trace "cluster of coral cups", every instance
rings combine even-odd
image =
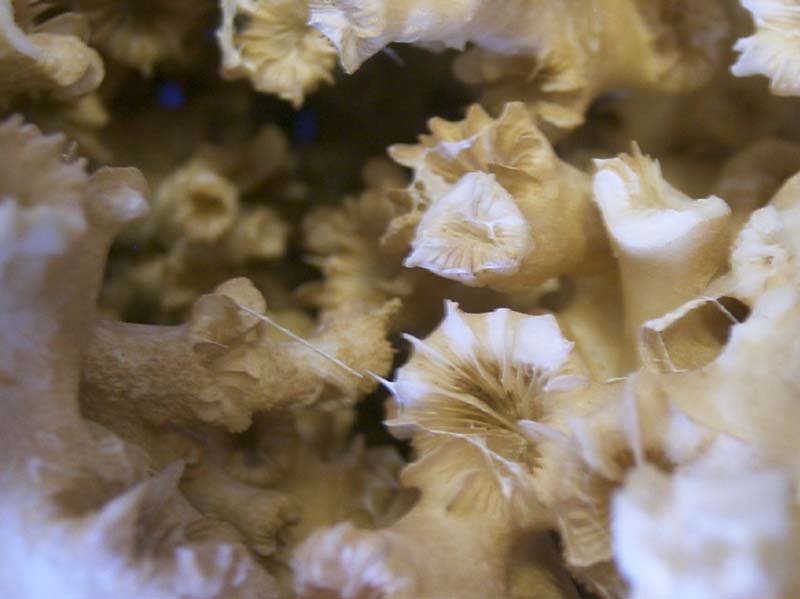
[[[800,597],[800,237],[800,98],[800,10],[795,0],[0,0],[0,597],[16,599],[791,599]],[[404,141],[375,156],[369,141],[394,134]]]

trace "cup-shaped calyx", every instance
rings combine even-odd
[[[624,585],[614,565],[611,538],[610,506],[615,493],[622,487],[627,473],[637,465],[647,463],[668,472],[699,457],[711,440],[704,428],[695,424],[638,378],[625,381],[592,385],[583,392],[592,408],[570,420],[567,434],[550,436],[541,442],[542,466],[537,476],[536,485],[545,507],[551,510],[563,544],[565,561],[574,574],[600,596],[610,598],[620,596]]]
[[[84,20],[73,14],[62,15],[37,24],[36,20],[46,8],[45,3],[1,1],[0,2],[0,102],[17,94],[31,92],[44,92],[58,99],[73,99],[93,91],[103,79],[104,71],[102,60],[97,52],[85,43],[88,33],[88,28]]]
[[[387,240],[412,235],[410,252],[405,261],[406,266],[420,266],[436,274],[474,286],[490,286],[503,290],[525,288],[555,276],[588,268],[605,253],[605,237],[597,211],[591,200],[589,177],[558,158],[547,140],[536,127],[522,104],[509,103],[499,118],[493,120],[479,105],[473,105],[462,122],[450,122],[435,118],[428,123],[432,134],[420,136],[420,144],[391,146],[390,153],[396,161],[414,170],[413,181],[401,197],[407,201],[410,211],[390,222]]]
[[[433,4],[417,0],[358,0],[354,2],[311,0],[309,24],[315,27],[335,45],[342,65],[347,72],[354,72],[366,60],[393,42],[415,43],[431,47],[463,49],[467,42],[489,43],[493,49],[510,51],[528,46],[535,40],[525,40],[530,34],[531,7],[514,0],[503,0],[500,4],[479,0],[458,0],[451,2]]]
[[[741,4],[751,13],[755,24],[755,33],[748,37],[737,40],[733,48],[742,54],[731,68],[732,73],[737,76],[764,75],[770,79],[770,89],[775,95],[792,96],[800,95],[800,57],[797,46],[797,30],[800,25],[800,15],[794,0],[740,0]]]
[[[771,200],[769,205],[752,213],[731,248],[729,285],[732,294],[751,305],[762,294],[769,289],[794,283],[800,278],[800,175],[795,175],[784,184]]]
[[[155,249],[169,248],[172,265],[181,261],[180,255],[199,254],[212,248],[218,264],[240,263],[250,259],[272,259],[282,256],[285,251],[289,229],[277,212],[265,205],[242,206],[242,199],[276,173],[286,167],[290,159],[285,136],[273,126],[265,126],[250,139],[236,143],[221,145],[203,144],[189,159],[159,181],[155,189],[152,216],[127,232],[126,238],[138,244],[147,244]],[[189,293],[189,301],[198,295]]]
[[[394,205],[388,197],[389,188],[405,185],[404,177],[399,176],[368,190],[357,197],[346,197],[338,208],[322,207],[312,212],[303,220],[304,245],[312,254],[308,260],[324,273],[324,281],[305,283],[298,292],[302,299],[324,309],[331,309],[348,302],[357,301],[379,305],[391,297],[405,297],[413,290],[413,284],[408,279],[408,271],[401,266],[402,255],[382,251],[380,240],[384,230],[394,214]]]
[[[190,162],[167,177],[157,188],[154,200],[152,226],[160,238],[167,244],[172,244],[181,239],[192,241],[209,243],[218,241],[232,230],[240,211],[239,191],[233,183],[213,169],[201,164]]]
[[[528,563],[541,571],[532,586],[511,587],[509,581],[515,558],[521,559],[513,519],[492,493],[487,494],[489,472],[480,466],[480,451],[456,439],[452,439],[403,472],[403,484],[419,489],[420,499],[408,513],[388,527],[376,530],[358,530],[349,522],[316,532],[299,547],[294,556],[295,589],[299,596],[316,599],[334,596],[350,599],[365,597],[390,597],[394,599],[447,598],[482,599],[488,597],[530,596],[565,599],[577,597],[571,583],[562,579],[544,563]],[[453,480],[464,489],[458,495],[452,492]],[[523,554],[526,559],[532,561],[530,554]]]
[[[398,599],[459,597],[478,598],[508,596],[510,553],[516,533],[531,527],[548,527],[551,523],[538,499],[532,482],[539,465],[538,435],[551,433],[551,428],[576,406],[569,405],[569,392],[587,384],[571,343],[562,337],[553,316],[530,316],[502,309],[486,314],[466,314],[449,302],[446,316],[439,328],[423,341],[413,339],[413,357],[389,386],[395,398],[395,414],[388,424],[397,436],[411,436],[419,458],[401,473],[402,485],[419,490],[420,497],[411,511],[389,527],[375,531],[358,531],[349,523],[315,533],[295,553],[295,579],[297,591],[304,597],[337,597],[390,596]]]
[[[531,477],[539,466],[539,453],[530,431],[538,429],[539,425],[557,426],[570,411],[579,409],[569,403],[569,392],[586,385],[585,368],[573,351],[573,344],[563,337],[553,315],[530,316],[503,309],[483,314],[462,313],[454,303],[447,302],[445,318],[439,328],[423,341],[408,337],[415,344],[412,359],[399,371],[396,382],[389,384],[396,401],[396,414],[387,423],[397,436],[412,435],[419,452],[424,454],[444,441],[459,440],[463,446],[472,446],[480,460],[474,467],[486,469],[501,495],[510,502],[530,492]]]
[[[302,104],[306,94],[313,91],[321,84],[333,82],[332,72],[336,59],[336,50],[320,32],[306,24],[308,17],[308,6],[306,0],[284,0],[274,1],[252,0],[220,0],[222,15],[222,24],[216,35],[223,55],[222,75],[228,79],[248,78],[258,91],[276,94],[297,108]]]
[[[732,472],[687,472],[668,475],[648,466],[639,467],[631,473],[613,503],[613,522],[614,550],[620,569],[631,586],[631,599],[648,599],[654,597],[768,597],[786,599],[797,596],[800,586],[794,562],[798,549],[798,524],[790,477],[778,471],[755,468],[749,464]]]
[[[418,488],[420,499],[410,511],[390,526],[376,530],[359,530],[349,522],[315,532],[295,552],[293,563],[296,590],[299,596],[317,599],[334,596],[352,599],[363,597],[389,597],[401,599],[461,597],[468,599],[508,596],[509,560],[515,530],[514,521],[480,452],[473,446],[458,439],[450,439],[439,444],[402,473],[404,486]]]
[[[388,528],[370,532],[357,530],[347,523],[315,534],[297,551],[295,562],[296,588],[302,596],[362,597],[369,593],[406,599],[417,597],[473,597],[508,596],[509,556],[516,533],[531,527],[545,528],[551,524],[537,497],[533,482],[540,461],[536,434],[545,434],[570,411],[569,392],[586,385],[583,369],[551,315],[531,316],[500,309],[488,314],[466,314],[448,302],[446,317],[438,329],[423,341],[412,338],[414,355],[389,386],[395,398],[395,415],[388,423],[397,436],[411,436],[419,458],[400,475],[404,486],[419,489],[420,498],[412,510]]]
[[[723,200],[714,196],[694,201],[670,185],[663,177],[657,162],[642,155],[635,146],[632,155],[622,154],[618,158],[596,161],[597,171],[594,178],[594,198],[600,209],[619,264],[624,305],[626,334],[632,347],[640,325],[647,320],[659,316],[697,296],[724,265],[728,250],[730,209]]]
[[[338,49],[342,65],[349,73],[357,69],[362,62],[392,42],[407,42],[435,49],[447,47],[463,50],[467,43],[473,44],[466,61],[456,69],[467,82],[499,87],[504,100],[526,98],[536,115],[560,128],[571,128],[582,122],[584,111],[594,97],[608,88],[627,86],[655,88],[666,91],[688,90],[708,80],[722,57],[729,23],[719,1],[701,2],[666,0],[643,1],[593,0],[589,5],[579,2],[461,0],[435,3],[413,0],[311,0],[310,24],[320,30]]]
[[[712,281],[703,292],[672,311],[644,323],[639,332],[639,356],[645,366],[653,370],[670,371],[700,368],[712,362],[722,351],[727,343],[733,326],[744,320],[757,300],[770,289],[793,284],[800,275],[800,209],[797,205],[799,177],[795,176],[784,185],[769,205],[753,212],[738,234],[730,251],[728,272]]]
[[[764,454],[797,472],[800,468],[797,427],[800,422],[800,403],[797,399],[798,372],[800,368],[800,344],[797,333],[800,322],[800,295],[796,279],[789,283],[768,289],[757,298],[747,321],[731,327],[729,340],[716,359],[704,367],[664,378],[662,392],[667,393],[678,406],[698,422],[746,441]],[[769,360],[764,356],[780,356]]]

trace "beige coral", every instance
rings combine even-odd
[[[795,240],[800,222],[797,200],[800,196],[796,189],[798,177],[794,176],[784,184],[768,205],[751,213],[731,246],[727,272],[711,281],[703,292],[670,312],[644,323],[639,333],[639,356],[648,368],[665,372],[699,368],[710,364],[723,350],[729,341],[734,326],[748,318],[754,305],[763,294],[769,290],[792,284],[798,278],[798,248]]]
[[[221,469],[208,461],[204,461],[189,467],[179,486],[191,504],[202,513],[216,516],[235,526],[250,547],[259,555],[268,556],[275,552],[287,529],[299,520],[299,516],[296,504],[286,495],[273,491],[252,487],[232,479]]]
[[[432,134],[421,136],[418,145],[393,145],[389,151],[396,161],[414,170],[414,178],[405,193],[409,206],[407,212],[395,218],[389,225],[387,237],[403,239],[410,236],[411,253],[405,259],[406,266],[420,266],[440,275],[469,285],[494,287],[501,290],[525,289],[564,273],[586,271],[603,262],[606,243],[599,215],[591,200],[589,177],[558,158],[547,140],[536,127],[522,104],[510,102],[498,119],[493,119],[478,105],[471,106],[464,121],[450,122],[434,118],[429,123]]]
[[[730,158],[721,168],[713,187],[714,194],[724,199],[731,208],[731,224],[732,234],[737,234],[752,212],[766,204],[789,177],[800,171],[800,145],[779,139],[767,137],[747,146]]]
[[[796,4],[791,0],[740,0],[741,5],[752,14],[756,29],[754,34],[736,41],[734,49],[741,53],[737,61],[731,68],[731,72],[737,76],[763,75],[769,77],[772,92],[779,95],[800,95],[800,77],[796,31],[800,18],[798,17]]]
[[[318,31],[306,25],[308,17],[308,7],[305,0],[221,0],[222,24],[217,33],[217,38],[223,54],[222,74],[227,78],[249,78],[258,91],[276,94],[297,108],[302,105],[305,96],[324,83],[333,83],[332,69],[335,65],[336,51]]]
[[[456,299],[473,311],[491,309],[507,299],[499,294],[466,287],[422,269],[404,267],[403,260],[406,250],[386,241],[384,232],[398,212],[391,196],[408,183],[399,167],[383,159],[368,162],[361,173],[368,188],[357,197],[346,197],[338,208],[319,207],[308,214],[303,223],[305,243],[311,254],[309,261],[323,272],[323,280],[304,283],[295,293],[303,302],[328,310],[352,301],[377,306],[390,299],[399,298],[403,304],[395,325],[395,331],[427,333],[441,318],[444,298]]]
[[[365,375],[369,371],[385,373],[390,365],[393,352],[384,338],[396,305],[390,303],[368,314],[351,307],[327,314],[307,343],[291,339],[275,340],[264,331],[270,326],[260,316],[265,306],[263,298],[247,279],[234,279],[195,302],[190,320],[181,326],[141,325],[101,320],[96,323],[86,359],[84,377],[87,402],[105,405],[104,411],[111,416],[116,402],[122,412],[133,411],[142,421],[161,426],[171,422],[183,423],[199,421],[223,426],[231,431],[241,431],[249,427],[254,411],[282,408],[314,402],[351,402],[376,385]],[[127,384],[131,377],[141,382],[133,387]]]
[[[315,533],[299,548],[295,558],[295,584],[303,596],[325,596],[325,592],[353,598],[369,592],[402,597],[469,597],[504,596],[508,593],[508,559],[516,533],[529,527],[547,527],[550,518],[539,503],[533,484],[534,474],[540,466],[536,438],[541,422],[560,422],[569,390],[585,385],[581,366],[571,354],[572,344],[562,337],[553,316],[528,316],[501,309],[489,314],[466,314],[450,303],[440,328],[424,341],[414,340],[415,354],[389,386],[396,399],[396,415],[387,423],[398,436],[411,436],[419,458],[400,474],[404,486],[418,489],[421,497],[409,512],[390,526],[372,532],[360,531],[348,523]],[[447,560],[456,550],[462,558],[456,566]]]
[[[800,420],[800,413],[794,390],[794,374],[798,357],[797,337],[794,332],[800,312],[796,282],[768,289],[758,297],[747,320],[732,327],[728,342],[714,360],[701,368],[672,375],[661,383],[662,388],[669,386],[668,392],[678,406],[696,421],[744,440],[761,453],[794,472],[800,467],[797,456],[796,437],[792,432]],[[756,356],[762,355],[764,346],[784,358],[780,361],[761,361],[757,369],[749,367]]]
[[[595,275],[562,279],[558,290],[555,294],[555,305],[551,306],[566,337],[575,342],[575,351],[583,360],[591,372],[593,379],[603,381],[627,375],[624,345],[624,311],[617,273],[613,272]]]
[[[37,24],[37,17],[46,10],[47,4],[38,0],[3,0],[0,4],[0,97],[4,102],[17,94],[40,92],[61,100],[75,99],[92,91],[100,84],[105,73],[103,63],[98,53],[85,43],[88,32],[86,23],[76,15],[67,13]]]
[[[0,438],[6,481],[0,494],[0,511],[8,524],[1,550],[6,567],[0,574],[0,586],[13,597],[34,598],[64,591],[78,597],[163,595],[179,597],[246,597],[250,593],[276,594],[275,582],[248,558],[239,541],[222,527],[205,525],[175,489],[183,466],[176,462],[155,476],[147,476],[148,458],[100,426],[83,419],[78,403],[81,365],[90,330],[107,248],[117,229],[145,211],[142,177],[134,169],[104,169],[88,176],[81,161],[64,161],[62,155],[63,137],[44,137],[34,128],[13,117],[0,125],[0,144],[5,148],[0,183],[3,188],[0,219],[5,232],[0,249],[2,264],[2,377],[4,416]]]
[[[232,183],[212,169],[204,168],[203,165],[190,163],[174,173],[160,184],[155,195],[153,221],[165,242],[173,242],[177,239],[186,239],[190,241],[215,242],[230,232],[239,213],[239,191]]]
[[[541,442],[542,466],[537,477],[537,483],[543,503],[552,510],[563,542],[567,565],[583,581],[603,597],[617,597],[623,593],[624,585],[614,566],[611,537],[611,505],[615,492],[622,487],[628,472],[639,464],[648,463],[667,472],[697,460],[706,452],[714,437],[710,431],[695,423],[648,384],[649,379],[639,374],[629,379],[594,385],[583,391],[589,409],[571,419],[567,435],[552,435]]]
[[[642,466],[628,476],[624,489],[614,500],[614,546],[621,569],[632,584],[631,599],[672,596],[691,597],[735,597],[760,596],[787,599],[797,594],[799,583],[790,557],[797,553],[797,525],[790,478],[781,472],[762,468],[747,468],[732,472],[686,472],[670,477],[652,467]],[[697,515],[702,514],[702,524],[698,524]]]
[[[527,479],[539,465],[536,446],[527,433],[528,421],[556,423],[563,417],[563,404],[567,399],[558,395],[586,384],[584,366],[572,353],[573,345],[562,336],[555,319],[551,315],[527,316],[501,308],[489,314],[468,314],[461,312],[455,304],[448,303],[445,317],[438,329],[423,341],[411,338],[415,348],[413,357],[400,371],[390,387],[396,399],[396,414],[387,424],[402,435],[417,434],[422,440],[422,446],[451,437],[473,444],[485,454],[486,467],[493,470],[509,496],[517,483],[523,491],[528,483]]]
[[[449,439],[401,474],[404,486],[419,488],[420,498],[411,511],[390,526],[371,531],[358,529],[349,522],[317,531],[298,548],[293,561],[296,591],[303,597],[316,598],[335,596],[351,599],[366,596],[390,596],[398,599],[462,597],[470,599],[508,596],[510,552],[513,547],[515,524],[505,501],[494,486],[492,475],[479,466],[480,450],[457,439]],[[543,571],[537,578],[539,585],[535,592],[548,597],[574,597],[572,586],[553,576],[547,566],[539,564]]]
[[[313,253],[310,259],[323,273],[324,281],[305,284],[299,291],[302,299],[325,309],[331,309],[346,302],[356,300],[377,305],[392,297],[404,297],[414,288],[413,273],[402,270],[402,256],[394,252],[381,250],[380,239],[385,228],[394,215],[394,207],[388,197],[389,189],[401,186],[405,183],[401,173],[392,172],[388,180],[368,189],[357,197],[346,197],[337,209],[322,207],[311,212],[304,218],[303,229],[306,248]]]
[[[622,154],[619,158],[596,161],[597,169],[594,180],[594,197],[600,209],[619,264],[625,315],[626,336],[629,349],[633,351],[640,325],[649,319],[657,317],[697,296],[724,266],[729,239],[729,223],[730,209],[723,200],[714,196],[698,200],[692,200],[673,187],[663,178],[658,163],[642,155],[637,146],[631,155]]]
[[[208,11],[207,3],[184,0],[69,0],[71,6],[77,13],[86,17],[90,24],[92,42],[113,59],[136,69],[145,76],[151,76],[156,67],[169,60],[182,60],[186,58],[185,44],[191,32],[198,29]]]
[[[579,2],[524,2],[509,0],[500,3],[477,0],[467,0],[438,5],[433,9],[425,3],[402,0],[360,0],[356,2],[312,2],[310,22],[336,45],[343,67],[350,72],[391,42],[413,43],[435,49],[447,47],[463,50],[468,41],[475,45],[457,62],[456,73],[465,81],[490,87],[490,103],[497,107],[510,100],[524,100],[538,119],[558,129],[572,129],[583,121],[585,111],[592,99],[604,90],[622,87],[655,88],[664,91],[686,91],[709,79],[721,61],[728,27],[726,14],[720,2],[626,2],[594,0],[588,7]]]
[[[112,263],[103,304],[117,314],[137,316],[143,306],[154,307],[160,319],[173,322],[183,318],[197,298],[231,277],[246,275],[256,278],[263,274],[263,265],[280,260],[287,252],[291,228],[275,205],[264,201],[271,190],[265,183],[284,174],[293,162],[285,135],[275,125],[266,125],[245,139],[219,144],[204,143],[197,147],[189,158],[165,173],[151,174],[151,180],[156,181],[152,215],[124,231],[123,239],[134,251]]]
[[[793,93],[796,10],[781,0],[200,0],[0,0],[0,104],[66,136],[46,136],[17,116],[0,123],[0,518],[0,594],[11,598],[340,599],[601,598],[795,598],[800,587],[793,565],[800,553],[800,154],[794,100],[770,94],[766,78],[737,78],[726,68],[753,12],[757,26],[733,71],[767,73],[778,93]],[[348,72],[379,51],[384,56],[296,112],[312,91],[331,80],[337,53]],[[139,165],[155,193],[150,219],[143,219],[147,184],[138,169],[93,167],[112,162]],[[413,134],[431,114],[439,114],[415,142]],[[390,140],[388,158],[366,160]],[[395,52],[392,42],[416,44]]]

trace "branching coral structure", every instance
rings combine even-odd
[[[800,595],[800,279],[800,3],[779,0],[0,0],[0,598],[25,599],[795,599]]]

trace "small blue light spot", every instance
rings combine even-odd
[[[133,250],[138,250],[138,246],[139,245],[135,244],[131,247],[133,247]]]
[[[300,145],[306,145],[312,143],[318,135],[319,131],[319,124],[317,116],[315,112],[307,107],[297,112],[293,126],[293,137],[295,142]]]
[[[182,87],[177,82],[168,81],[159,85],[157,92],[158,101],[161,106],[169,110],[173,110],[181,108],[186,102],[186,96]]]

